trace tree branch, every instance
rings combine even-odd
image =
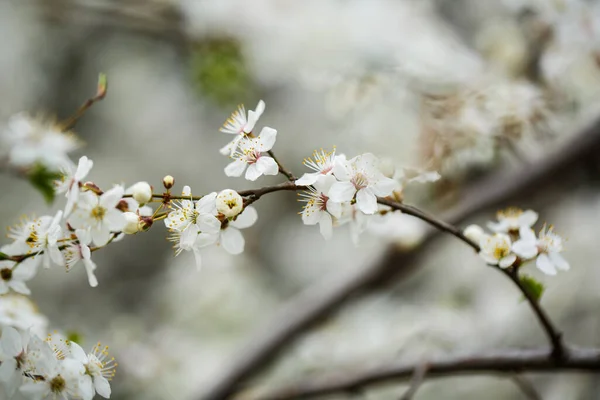
[[[519,372],[536,372],[555,373],[565,371],[600,371],[600,349],[570,349],[568,358],[557,360],[552,358],[552,349],[523,350],[513,349],[508,349],[498,352],[465,356],[446,356],[428,362],[427,374],[424,379],[466,374],[503,374]],[[244,396],[243,399],[262,400],[283,400],[304,398],[354,390],[368,385],[390,381],[401,381],[410,379],[418,365],[399,362],[352,372],[346,371],[337,375],[320,376],[300,382],[263,394]]]

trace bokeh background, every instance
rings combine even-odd
[[[482,179],[498,170],[526,171],[573,141],[600,113],[600,3],[581,0],[86,0],[0,0],[0,118],[4,124],[13,113],[42,111],[66,119],[93,92],[98,73],[105,72],[109,79],[108,95],[81,119],[74,130],[87,143],[81,152],[96,162],[90,178],[101,186],[146,180],[159,189],[163,175],[174,175],[178,190],[187,183],[197,195],[226,188],[242,189],[278,183],[281,177],[263,177],[253,185],[243,179],[227,178],[222,171],[228,160],[217,152],[230,138],[217,130],[239,102],[252,110],[260,98],[267,104],[259,125],[277,128],[276,155],[298,175],[306,171],[300,162],[315,149],[335,147],[348,156],[370,151],[397,165],[440,171],[443,180],[406,189],[406,200],[438,213],[460,204]],[[423,225],[404,215],[373,223],[354,247],[345,226],[334,232],[334,239],[325,243],[316,228],[302,225],[295,193],[270,194],[256,204],[260,216],[257,225],[245,231],[246,252],[234,257],[215,247],[204,252],[204,270],[197,272],[189,253],[175,258],[161,224],[95,254],[100,285],[90,289],[83,269],[42,271],[31,284],[32,298],[52,329],[80,334],[87,347],[99,340],[109,345],[120,366],[113,384],[113,399],[192,399],[208,387],[243,352],[255,330],[269,325],[278,308],[304,289],[334,274],[344,275],[377,263],[390,247],[417,248],[424,231]],[[401,359],[418,362],[434,355],[516,346],[542,346],[546,340],[531,312],[511,283],[489,269],[465,245],[445,237],[416,259],[411,273],[355,297],[292,344],[254,383],[268,388],[308,376]],[[572,344],[600,346],[598,243],[600,218],[599,164],[590,159],[571,174],[509,205],[535,209],[568,240],[566,255],[573,269],[554,277],[544,276],[532,266],[526,268],[548,286],[541,302]],[[417,399],[525,399],[511,380],[493,377],[459,377],[426,382],[417,393]],[[10,226],[23,214],[46,215],[63,206],[60,201],[50,208],[27,182],[7,173],[0,177],[1,221]],[[593,374],[533,375],[531,380],[544,400],[600,399],[600,380]],[[337,399],[399,399],[407,384],[394,383],[331,397]],[[495,217],[495,208],[471,216],[469,222],[484,224]]]

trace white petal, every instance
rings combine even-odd
[[[82,156],[79,160],[78,164],[77,169],[74,175],[74,179],[77,181],[81,181],[83,178],[87,176],[93,166],[93,161],[89,159],[85,156]]]
[[[329,213],[336,218],[340,218],[342,213],[342,204],[331,200],[332,199],[329,199],[326,204],[326,208]]]
[[[237,216],[236,220],[230,222],[229,225],[236,228],[240,229],[244,229],[254,225],[258,218],[257,212],[255,208],[251,206],[247,206],[242,213]]]
[[[262,174],[261,170],[258,168],[257,164],[252,164],[250,165],[249,165],[247,171],[246,169],[245,179],[252,181],[254,181],[259,178]]]
[[[31,292],[24,282],[20,281],[12,280],[9,282],[9,286],[16,292],[25,295],[29,295]]]
[[[548,255],[551,261],[555,266],[557,268],[564,271],[569,271],[570,267],[569,263],[557,252],[550,252]]]
[[[201,214],[207,214],[216,215],[216,202],[217,192],[213,192],[206,195],[196,202],[195,209]]]
[[[124,228],[127,221],[124,213],[119,210],[115,208],[111,208],[107,210],[107,211],[104,217],[103,222],[107,226],[109,230],[115,232],[120,231]]]
[[[195,247],[192,249],[195,261],[195,264],[198,271],[200,271],[202,266],[202,262],[200,250],[197,248]]]
[[[272,149],[274,145],[276,140],[277,132],[275,129],[268,127],[264,127],[261,132],[259,136],[256,140],[257,146],[257,150],[266,152]]]
[[[17,330],[12,327],[8,326],[3,328],[2,333],[0,340],[0,345],[4,354],[5,354],[11,357],[17,356],[23,350],[22,345],[21,336]]]
[[[374,214],[377,210],[377,199],[375,195],[367,188],[358,191],[356,197],[356,205],[363,213],[368,214]]]
[[[95,245],[101,247],[105,245],[106,245],[110,238],[110,229],[104,224],[103,224],[98,228],[92,229],[91,231],[92,239]]]
[[[266,106],[264,101],[261,99],[257,105],[256,109],[255,110],[256,115],[259,117],[263,114],[264,111]]]
[[[66,197],[67,197],[67,201],[64,214],[67,216],[71,213],[75,204],[76,204],[79,197],[80,191],[79,187],[75,186],[74,186],[67,192]]]
[[[337,182],[332,185],[329,194],[330,199],[336,202],[346,202],[352,200],[356,191],[355,186],[350,182],[345,181],[343,182]]]
[[[320,232],[325,239],[328,240],[332,237],[333,227],[333,223],[332,218],[330,214],[326,212],[321,212],[320,215],[320,219],[319,223],[320,227]]]
[[[383,197],[391,195],[393,191],[399,187],[399,185],[397,181],[393,179],[385,177],[381,177],[372,187],[372,189],[375,195]]]
[[[520,257],[524,259],[530,259],[534,257],[538,254],[538,249],[535,243],[521,239],[515,242],[512,246],[512,251],[516,253]]]
[[[83,259],[83,263],[87,274],[88,280],[89,285],[92,287],[97,287],[98,285],[98,281],[94,273],[94,271],[97,267],[95,263],[91,260],[92,259],[88,257]]]
[[[501,268],[506,268],[512,265],[513,265],[517,258],[518,257],[514,254],[511,254],[507,256],[502,258],[498,263]]]
[[[521,240],[534,244],[534,246],[537,241],[537,239],[534,232],[531,228],[523,226],[521,226],[519,230],[519,235]]]
[[[124,189],[122,185],[117,185],[112,188],[100,196],[100,200],[99,204],[108,209],[114,208],[120,201],[124,194]]]
[[[245,169],[247,165],[245,161],[238,159],[236,159],[236,160],[227,165],[224,170],[225,174],[230,177],[237,177],[241,176]]]
[[[216,233],[200,233],[197,237],[196,241],[194,244],[193,250],[209,246],[215,244],[218,240],[220,235],[220,231]]]
[[[313,225],[317,224],[320,220],[320,216],[321,212],[317,206],[313,205],[307,205],[303,210],[301,216],[302,214],[302,220],[305,225]]]
[[[261,170],[262,174],[267,175],[277,175],[279,171],[279,168],[277,164],[273,158],[266,156],[261,156],[257,161],[257,167]]]
[[[349,181],[351,178],[350,169],[347,162],[345,158],[341,158],[341,156],[337,156],[332,171],[336,178],[342,181]]]
[[[532,210],[526,210],[519,216],[518,220],[521,227],[525,227],[523,226],[530,227],[532,226],[537,222],[538,218],[538,213]]]
[[[554,266],[547,255],[545,254],[540,254],[537,259],[536,264],[537,268],[539,269],[543,272],[549,275],[554,275],[558,274]]]
[[[198,217],[196,226],[197,225],[200,231],[204,233],[213,233],[215,234],[219,232],[221,227],[221,222],[218,218],[213,215],[206,215],[206,214]]]
[[[509,228],[509,226],[508,221],[504,220],[497,222],[493,222],[491,221],[487,223],[488,228],[494,232],[499,233],[503,233],[508,232]]]
[[[21,386],[19,390],[24,395],[31,400],[41,400],[44,396],[50,392],[48,384],[42,382],[38,383],[28,382]]]
[[[94,386],[97,393],[99,395],[107,399],[110,398],[111,393],[111,389],[109,381],[105,378],[101,376],[98,376],[94,378]]]
[[[71,341],[69,344],[70,353],[71,357],[72,357],[83,364],[85,364],[88,362],[88,358],[84,350],[76,343]]]
[[[306,186],[314,184],[317,180],[320,174],[320,173],[316,172],[318,173],[306,173],[299,179],[294,182],[298,186]]]
[[[233,227],[229,227],[221,232],[221,243],[224,249],[231,254],[236,255],[242,253],[244,249],[245,241],[241,232],[237,229]]]

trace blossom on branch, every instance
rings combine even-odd
[[[563,250],[563,239],[553,231],[552,225],[547,230],[545,225],[540,231],[538,237],[536,237],[534,231],[527,227],[520,228],[520,239],[513,244],[512,248],[515,253],[524,259],[528,260],[536,257],[536,267],[546,274],[551,275],[556,275],[558,270],[566,271],[570,269],[570,265],[560,254]]]
[[[234,161],[229,164],[225,169],[225,174],[230,177],[240,177],[244,171],[246,171],[245,178],[248,180],[254,181],[262,175],[277,175],[279,171],[279,167],[274,159],[264,153],[272,149],[276,140],[277,131],[271,128],[265,127],[257,138],[243,138],[238,142],[239,147],[233,155]]]
[[[484,235],[480,240],[479,247],[480,245],[480,255],[489,265],[497,265],[502,268],[506,268],[512,266],[517,259],[517,255],[511,251],[511,247],[512,243],[510,238],[507,234],[497,233],[493,235]]]
[[[331,175],[325,175],[320,179],[316,180],[313,185],[308,187],[308,190],[300,194],[300,201],[306,202],[302,212],[302,220],[304,224],[309,225],[319,224],[321,234],[326,239],[331,239],[333,231],[333,224],[334,218],[340,218],[342,213],[342,204],[331,200],[327,194],[332,186],[337,180]]]
[[[307,157],[303,162],[303,164],[316,172],[306,173],[299,179],[295,181],[295,184],[299,186],[306,186],[314,184],[322,176],[326,176],[332,174],[336,160],[345,161],[345,155],[335,155],[335,148],[330,152],[326,152],[322,149],[319,151],[315,150],[312,157]]]
[[[56,193],[65,193],[67,200],[64,212],[65,216],[69,216],[74,206],[77,202],[79,197],[81,182],[89,173],[93,165],[93,161],[84,156],[79,159],[78,165],[76,169],[69,165],[63,169],[61,179],[55,182],[56,187],[55,190]]]
[[[256,123],[264,111],[265,109],[265,103],[260,99],[255,111],[249,110],[247,118],[244,105],[239,105],[238,107],[231,115],[220,129],[220,131],[229,134],[236,135],[232,141],[222,148],[220,150],[220,154],[233,156],[233,155],[237,148],[240,140],[250,134],[253,130]]]

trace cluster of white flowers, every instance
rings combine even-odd
[[[69,168],[74,165],[67,155],[81,146],[75,135],[69,132],[64,132],[60,125],[50,119],[34,118],[24,113],[14,115],[10,118],[6,127],[0,135],[0,155],[9,166],[20,169],[27,169],[38,164],[52,171],[58,171],[64,168]]]
[[[3,328],[0,340],[0,347],[2,358],[2,363],[0,367],[0,381],[3,385],[7,396],[11,398],[15,396],[17,391],[27,398],[33,400],[50,399],[92,399],[96,393],[105,398],[109,398],[111,393],[109,381],[114,375],[117,364],[109,356],[106,348],[101,348],[99,343],[88,354],[75,342],[63,339],[55,335],[49,335],[46,340],[42,340],[35,334],[27,330],[21,332],[9,326]]]
[[[496,158],[500,149],[509,142],[513,145],[529,143],[543,135],[552,132],[553,123],[546,99],[541,90],[531,84],[523,82],[491,81],[485,80],[468,88],[464,88],[448,95],[427,96],[423,102],[423,152],[431,167],[442,172],[445,176],[459,175],[471,168],[484,168],[491,164]]]
[[[533,227],[538,219],[538,214],[532,210],[523,211],[517,208],[510,208],[498,212],[496,222],[490,222],[487,227],[495,233],[487,234],[480,226],[474,225],[465,228],[464,235],[479,245],[481,257],[490,265],[496,265],[502,268],[519,267],[525,262],[535,259],[537,268],[548,275],[556,275],[558,270],[569,271],[570,265],[561,255],[564,240],[554,232],[552,227],[543,226],[536,237]]]

